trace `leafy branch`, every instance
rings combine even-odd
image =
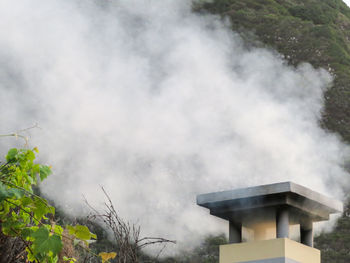
[[[32,150],[26,149],[16,149],[14,148],[9,150],[6,159],[6,163],[0,166],[0,231],[4,236],[19,238],[25,246],[27,262],[48,263],[56,263],[63,246],[62,238],[70,238],[72,242],[76,240],[86,242],[92,238],[96,239],[96,235],[90,232],[86,226],[79,225],[66,227],[69,234],[65,235],[62,227],[54,223],[55,208],[48,203],[47,200],[35,194],[32,187],[47,178],[51,173],[51,168],[48,166],[34,163],[36,148]],[[65,257],[64,261],[75,262],[74,258]]]

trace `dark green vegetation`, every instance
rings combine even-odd
[[[331,73],[334,77],[334,83],[325,94],[325,107],[321,124],[324,128],[339,134],[346,142],[350,143],[350,8],[340,0],[217,0],[210,2],[206,1],[195,5],[194,9],[199,12],[210,12],[230,19],[233,30],[239,32],[248,45],[269,47],[276,50],[283,55],[290,65],[296,65],[305,61],[317,68],[322,67]],[[322,250],[322,263],[344,263],[350,262],[350,217],[349,203],[343,215],[338,221],[336,228],[330,233],[324,233],[315,239],[315,246]],[[350,187],[344,186],[346,192]]]
[[[223,19],[230,18],[232,30],[240,33],[248,46],[265,47],[276,50],[283,55],[288,63],[295,66],[306,61],[317,68],[322,67],[331,73],[334,77],[334,83],[325,94],[325,107],[321,124],[326,129],[339,134],[345,142],[350,142],[350,8],[340,0],[215,0],[211,1],[199,1],[193,6],[196,12],[219,14]],[[350,263],[350,214],[348,205],[332,233],[323,233],[315,239],[315,246],[322,250],[322,263]],[[166,260],[163,262],[218,262],[218,245],[226,242],[223,236],[217,237],[209,237],[193,251],[192,260],[185,254],[176,258]]]
[[[65,229],[54,221],[55,212],[55,208],[48,203],[47,200],[35,194],[33,188],[46,178],[52,172],[49,166],[34,163],[36,148],[32,150],[26,149],[19,150],[14,148],[8,151],[6,161],[0,165],[0,262],[7,263],[29,262],[46,263],[55,263],[59,261],[64,262],[74,263],[76,259],[71,259],[65,255],[61,254],[62,248],[69,242],[73,248],[73,240],[79,242],[86,242],[86,248],[88,245],[87,241],[92,238],[96,239],[96,235],[90,232],[86,226],[80,225],[67,225]]]
[[[348,203],[344,210],[343,216],[338,220],[336,228],[334,229],[332,233],[324,233],[319,236],[315,239],[315,246],[322,251],[322,262],[328,263],[331,262],[344,263],[348,263],[350,259],[349,251],[350,237],[350,204]]]
[[[232,24],[232,29],[241,33],[244,39],[251,43],[257,40],[267,47],[272,48],[283,54],[290,64],[296,65],[302,62],[309,62],[315,67],[323,67],[335,76],[334,84],[325,95],[325,108],[323,122],[324,127],[341,135],[344,140],[350,142],[350,23],[350,8],[340,0],[246,0],[242,1],[236,0],[215,0],[210,3],[203,3],[195,6],[195,10],[202,12],[209,12],[229,18]]]
[[[338,133],[346,142],[350,142],[350,9],[340,0],[215,0],[210,2],[206,1],[193,6],[196,12],[211,13],[230,19],[233,30],[239,32],[249,46],[261,46],[274,49],[281,53],[292,66],[304,62],[309,62],[315,67],[322,67],[335,76],[334,82],[325,95],[325,108],[321,125],[325,128]],[[342,217],[338,220],[336,228],[330,233],[323,233],[315,239],[315,244],[322,252],[322,263],[350,263],[350,205],[348,205]],[[226,242],[226,238],[221,234],[220,236],[209,236],[193,250],[184,252],[175,257],[157,259],[141,254],[141,262],[151,262],[214,263],[218,262],[218,245]],[[88,225],[92,232],[97,234],[97,242],[91,245],[93,252],[97,254],[102,251],[114,251],[118,248],[107,240],[107,234],[100,226],[91,223],[81,222]],[[58,218],[58,223],[65,224],[75,220],[62,216],[63,220]],[[0,251],[1,249],[1,235],[0,237]]]

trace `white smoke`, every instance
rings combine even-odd
[[[43,128],[32,133],[31,145],[39,147],[41,157],[53,165],[54,173],[41,188],[61,206],[77,209],[82,203],[82,193],[94,206],[103,203],[100,185],[105,187],[121,215],[140,224],[144,233],[176,239],[181,244],[191,243],[204,234],[223,230],[226,225],[195,205],[195,196],[201,193],[290,180],[332,196],[341,197],[341,186],[347,176],[342,167],[347,149],[334,134],[327,133],[318,126],[323,105],[323,91],[330,85],[331,77],[327,72],[304,64],[296,68],[291,67],[275,53],[262,49],[246,50],[240,38],[214,16],[192,14],[190,0],[130,0],[108,1],[97,4],[91,1],[73,0],[0,0],[0,77],[1,87],[0,121],[3,132],[37,123]]]

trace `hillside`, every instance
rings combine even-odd
[[[340,0],[248,0],[244,1],[232,0],[215,0],[215,1],[196,6],[197,11],[214,13],[229,18],[232,24],[232,29],[239,32],[249,42],[257,40],[283,54],[290,64],[296,65],[302,62],[309,62],[315,67],[323,67],[335,76],[334,84],[325,95],[325,109],[323,123],[325,127],[340,134],[346,141],[350,142],[350,28],[350,9]]]
[[[334,83],[325,94],[325,107],[321,123],[323,127],[339,134],[346,142],[350,143],[350,8],[340,0],[247,0],[243,1],[237,0],[217,0],[198,4],[194,7],[197,12],[208,12],[219,15],[230,20],[232,25],[232,30],[239,32],[248,44],[262,46],[274,49],[281,53],[290,64],[295,65],[304,62],[309,62],[315,67],[321,67],[329,71],[334,77]],[[341,263],[350,262],[349,248],[350,220],[347,206],[346,210],[332,233],[322,234],[315,240],[315,246],[322,250],[322,263],[334,262]]]
[[[31,134],[25,125],[38,122],[43,130],[29,142],[40,148],[43,163],[49,163],[44,170],[31,164],[38,148],[17,157],[18,150],[11,150],[10,157],[0,160],[0,180],[0,212],[0,263],[24,263],[30,246],[39,257],[53,258],[76,257],[78,262],[100,263],[99,252],[117,252],[117,257],[109,262],[198,263],[219,263],[219,245],[227,243],[227,232],[220,233],[208,212],[205,217],[194,201],[197,194],[251,185],[267,183],[267,174],[273,181],[300,179],[334,189],[322,179],[348,178],[343,185],[345,191],[350,191],[350,178],[342,169],[343,161],[350,172],[350,158],[344,161],[344,147],[332,135],[323,133],[320,127],[335,133],[345,142],[350,143],[350,9],[340,0],[168,0],[132,1],[104,0],[42,1],[34,6],[28,1],[5,0],[0,11],[5,26],[0,35],[1,52],[2,128],[14,131],[1,135],[27,140]],[[322,233],[315,238],[315,246],[322,250],[322,263],[350,263],[350,193],[346,209],[331,233]],[[293,66],[309,62],[316,68],[323,68],[334,76],[334,81],[324,95],[325,103],[322,119],[318,120],[326,75],[294,70]],[[31,192],[23,191],[21,184],[26,181],[29,189],[34,182],[47,176],[52,164],[55,175]],[[82,247],[73,245],[79,229],[83,229]],[[80,208],[82,196],[91,203],[91,209]],[[163,244],[176,239],[179,243],[164,250]],[[157,243],[151,250],[144,250],[144,242]],[[87,249],[84,240],[93,238],[95,233],[97,238]],[[99,186],[103,186],[111,197],[101,195]],[[232,32],[217,22],[221,17]],[[106,199],[115,202],[116,212],[111,203],[103,204]],[[54,244],[41,249],[40,242]],[[2,142],[2,151],[12,143]],[[47,206],[43,197],[57,208]],[[267,48],[273,52],[266,52],[254,47]],[[90,216],[82,218],[86,209]],[[61,228],[67,224],[80,226]],[[49,207],[50,215],[42,214]],[[243,40],[228,35],[236,36],[240,34]],[[13,161],[11,170],[8,159]]]

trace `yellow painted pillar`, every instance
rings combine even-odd
[[[316,249],[286,238],[280,238],[276,239],[257,241],[236,244],[220,245],[220,263],[320,263],[320,251]]]

